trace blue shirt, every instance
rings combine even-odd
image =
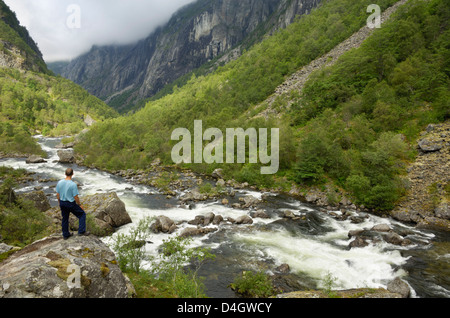
[[[79,195],[77,186],[73,181],[69,180],[62,180],[57,184],[56,188],[56,192],[60,195],[60,200],[63,201],[70,202],[74,202],[77,195]]]

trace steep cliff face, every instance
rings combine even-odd
[[[134,101],[152,96],[169,83],[199,67],[205,63],[220,57],[220,62],[227,62],[240,55],[242,47],[246,47],[259,40],[265,35],[292,23],[297,15],[306,14],[319,4],[320,0],[199,0],[177,12],[168,23],[143,40],[133,45],[123,46],[93,47],[90,52],[74,60],[63,70],[62,75],[81,85],[93,94],[107,101],[119,100],[124,106]]]
[[[21,26],[16,16],[2,0],[0,0],[0,67],[13,68],[23,70],[29,70],[39,72],[48,73],[48,70],[43,59],[43,57],[37,45],[23,26]]]

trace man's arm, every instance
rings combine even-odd
[[[60,205],[60,195],[58,192],[57,195],[58,205]]]
[[[81,207],[82,208],[83,208],[81,204],[80,199],[78,195],[77,194],[74,198],[77,205]]]

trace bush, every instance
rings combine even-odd
[[[116,256],[120,269],[125,272],[128,271],[139,273],[141,269],[142,262],[148,259],[144,249],[145,244],[150,232],[150,224],[153,219],[147,218],[140,221],[137,227],[130,231],[129,234],[119,234],[114,237],[112,247],[116,254]]]
[[[267,298],[278,294],[272,283],[269,277],[263,272],[258,272],[244,271],[240,276],[236,277],[234,282],[229,286],[238,293],[247,298]]]
[[[215,259],[214,255],[210,253],[209,249],[201,248],[189,248],[192,240],[188,238],[175,237],[164,241],[161,251],[159,255],[159,259],[152,262],[152,272],[158,280],[166,283],[177,297],[182,298],[201,298],[205,297],[204,290],[204,286],[201,280],[198,276],[198,272],[202,265],[209,259]],[[191,264],[191,268],[187,267]]]

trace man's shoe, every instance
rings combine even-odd
[[[82,236],[89,236],[90,234],[90,232],[83,232],[85,233],[80,233],[77,235]]]
[[[63,240],[68,240],[69,238],[73,236],[73,235],[71,232],[70,235],[66,237],[62,237],[65,239]]]

